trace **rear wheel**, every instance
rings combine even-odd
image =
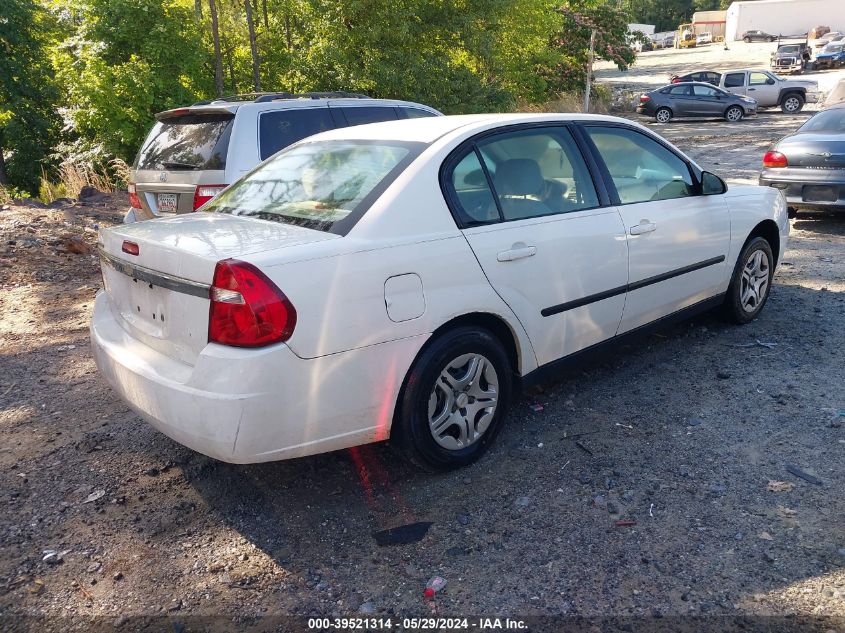
[[[728,289],[723,306],[726,317],[739,324],[745,324],[756,318],[763,308],[769,295],[774,268],[774,260],[770,244],[767,240],[761,237],[754,237],[744,248],[737,262],[731,283]]]
[[[752,41],[750,37],[746,37],[742,40],[746,43],[750,43]]]
[[[655,116],[655,120],[659,123],[667,123],[671,120],[672,116],[672,112],[669,108],[661,107],[656,111]]]
[[[739,106],[734,105],[728,108],[725,113],[725,119],[730,122],[736,122],[741,121],[744,115],[743,109]]]
[[[789,93],[782,98],[781,107],[783,113],[790,114],[801,112],[805,102],[803,96],[797,93]]]
[[[444,471],[466,466],[481,457],[491,445],[501,426],[509,405],[512,388],[512,371],[508,357],[501,343],[488,331],[480,328],[462,327],[443,334],[429,345],[415,362],[408,375],[400,403],[393,440],[408,459],[425,470]]]

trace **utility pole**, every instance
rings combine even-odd
[[[583,112],[589,112],[590,104],[591,88],[593,69],[594,54],[596,33],[596,29],[592,28],[591,30],[589,52],[587,67],[586,81]]]

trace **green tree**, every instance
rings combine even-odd
[[[30,191],[36,191],[40,172],[57,138],[59,118],[55,110],[58,92],[52,79],[44,43],[50,32],[49,15],[31,0],[4,0],[0,23],[0,185],[12,185]]]

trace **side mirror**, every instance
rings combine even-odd
[[[705,171],[702,174],[701,182],[702,188],[702,195],[718,195],[726,193],[727,189],[727,184],[719,177],[709,172]]]
[[[773,85],[775,84],[775,80],[771,78],[768,78],[766,83],[769,85]]]

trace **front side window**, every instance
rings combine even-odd
[[[730,73],[725,76],[725,80],[724,84],[726,88],[743,87],[745,80],[745,73]]]
[[[719,96],[720,92],[715,89],[707,86],[698,85],[693,86],[694,95],[701,97],[714,97]]]
[[[593,126],[586,126],[586,130],[606,165],[622,204],[627,204],[687,197],[695,194],[695,188],[690,171],[685,161],[656,141],[643,134],[631,129]]]
[[[259,118],[259,147],[261,160],[268,158],[280,150],[307,137],[336,127],[328,108],[301,108],[263,112]]]
[[[344,234],[386,188],[422,150],[422,143],[347,141],[336,140],[301,144],[283,151],[259,166],[205,206],[204,211],[256,218]]]
[[[766,85],[771,78],[765,73],[759,72],[752,72],[749,76],[749,85],[755,86],[762,85]]]

